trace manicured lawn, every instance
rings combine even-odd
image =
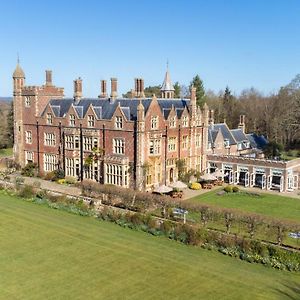
[[[300,222],[300,199],[294,198],[285,197],[278,195],[263,193],[259,197],[250,195],[236,193],[230,193],[222,195],[217,195],[217,191],[213,191],[203,194],[189,200],[188,201],[194,202],[198,202],[210,204],[226,208],[233,208],[238,209],[242,211],[251,212],[262,214],[268,216],[296,221]]]
[[[17,199],[0,192],[0,236],[1,240],[0,255],[0,299],[7,299],[252,299],[299,299],[300,273],[291,273],[267,268],[261,265],[251,264],[203,249],[186,246],[163,238],[154,237],[144,233],[122,228],[114,224],[51,209]]]
[[[12,156],[13,154],[13,149],[11,148],[7,148],[9,149],[0,149],[0,157]]]

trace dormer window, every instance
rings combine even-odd
[[[93,115],[88,115],[88,127],[94,127],[95,125],[95,119]]]
[[[175,128],[176,126],[176,118],[175,117],[171,117],[170,120],[169,124],[170,128]]]
[[[224,143],[225,148],[228,148],[230,146],[229,141],[230,140],[226,139],[225,138]]]
[[[71,114],[69,117],[69,125],[71,126],[75,126],[75,115]]]
[[[157,129],[158,127],[158,116],[152,116],[151,119],[151,129]]]
[[[247,149],[250,148],[250,142],[248,141],[244,141],[243,143],[244,145]]]
[[[30,97],[26,96],[25,99],[25,107],[30,107],[31,106],[31,102]]]
[[[182,127],[187,127],[188,125],[188,117],[187,116],[183,116],[182,123]]]
[[[53,122],[52,115],[51,113],[47,113],[47,123],[48,125],[52,125]]]
[[[122,129],[123,127],[123,118],[120,116],[116,116],[115,121],[115,128],[118,129]]]

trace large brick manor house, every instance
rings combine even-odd
[[[112,77],[110,83],[111,89],[108,95],[106,79],[100,82],[100,95],[96,98],[83,98],[81,78],[74,80],[74,98],[64,98],[64,89],[53,85],[51,71],[46,71],[46,83],[41,86],[25,86],[25,73],[18,63],[13,75],[14,109],[15,130],[14,135],[14,158],[22,167],[31,162],[35,162],[41,175],[62,168],[67,176],[75,177],[79,180],[90,179],[103,183],[149,190],[155,186],[177,180],[178,172],[176,165],[178,159],[184,160],[186,170],[193,169],[201,172],[215,167],[220,161],[220,156],[239,156],[254,157],[259,147],[259,137],[252,134],[245,134],[245,117],[241,115],[238,129],[230,130],[225,123],[214,124],[213,112],[205,105],[201,110],[196,103],[196,89],[192,86],[189,99],[174,99],[174,90],[168,69],[161,88],[160,99],[155,95],[150,98],[144,98],[144,81],[140,78],[134,79],[135,87],[130,98],[118,98],[117,79]],[[216,154],[219,158],[214,162]]]

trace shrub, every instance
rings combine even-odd
[[[28,185],[24,185],[20,190],[18,194],[20,197],[28,199],[32,198],[35,194],[33,187]]]
[[[201,184],[197,182],[193,182],[192,184],[191,182],[190,189],[196,190],[200,190],[202,188]]]
[[[37,164],[35,163],[28,163],[21,171],[21,175],[27,176],[29,177],[33,177],[37,175]]]
[[[53,170],[52,172],[45,173],[47,174],[44,176],[44,178],[45,180],[54,181],[55,175]]]
[[[228,184],[225,188],[224,186],[224,191],[227,193],[232,193],[233,191],[233,186],[229,185]]]
[[[59,179],[58,178],[57,183],[61,184],[65,184],[66,182],[66,180],[64,179]]]
[[[66,177],[65,178],[65,183],[68,184],[75,184],[77,182],[76,178],[68,176]]]
[[[239,192],[239,187],[237,186],[233,186],[232,188],[232,192],[235,193]]]
[[[65,176],[64,170],[62,169],[56,169],[58,170],[54,170],[54,175],[55,175],[54,179],[55,181],[61,179],[63,179]]]

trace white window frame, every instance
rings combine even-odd
[[[176,117],[174,116],[175,117],[171,117],[169,123],[169,127],[172,128],[176,128]]]
[[[51,113],[47,113],[46,117],[47,119],[47,123],[48,125],[52,125],[53,123],[53,118]]]
[[[32,131],[25,131],[25,136],[26,144],[32,144]]]
[[[34,161],[34,153],[31,151],[25,151],[25,156],[26,164],[27,164],[31,162],[33,163]]]
[[[69,125],[73,127],[74,127],[76,123],[76,119],[74,114],[70,114],[69,119]]]
[[[115,119],[115,128],[118,129],[122,129],[123,127],[123,117],[121,116],[116,116]]]
[[[184,135],[183,137],[182,135],[182,148],[183,150],[187,150],[189,146],[189,137],[188,135]]]
[[[161,151],[161,140],[159,139],[151,139],[149,142],[149,155],[160,155]]]
[[[113,141],[113,153],[116,154],[125,154],[125,140],[122,138],[114,138]]]
[[[50,133],[46,132],[44,134],[44,145],[47,146],[52,146],[52,147],[56,145],[56,137],[54,133]]]
[[[159,124],[159,120],[158,116],[151,116],[151,129],[154,130],[158,129]]]
[[[95,119],[94,115],[88,115],[88,127],[93,128],[91,127],[95,127]]]
[[[172,152],[176,151],[177,147],[177,138],[175,137],[169,137],[168,140],[168,152]]]
[[[30,107],[31,105],[31,100],[29,96],[25,96],[25,107]]]
[[[182,127],[188,127],[188,117],[187,116],[183,116],[182,121]]]
[[[83,139],[83,150],[86,151],[92,151],[93,149],[93,137],[89,136],[84,136]]]
[[[57,159],[55,154],[52,154],[44,153],[43,157],[44,165],[44,171],[47,172],[51,172],[57,169]]]

